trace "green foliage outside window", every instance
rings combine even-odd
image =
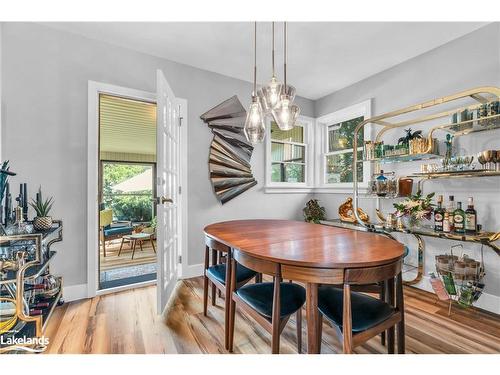
[[[111,208],[113,211],[114,220],[123,220],[137,222],[148,222],[152,220],[153,216],[153,204],[152,200],[153,196],[153,181],[151,181],[151,188],[147,190],[121,193],[113,190],[114,186],[135,176],[139,175],[152,167],[151,165],[144,165],[107,162],[103,164],[103,202],[105,208]]]

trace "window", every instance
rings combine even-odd
[[[272,163],[271,182],[284,182],[301,183],[305,182],[305,152],[306,146],[304,142],[304,130],[302,126],[296,126],[292,129],[288,131],[282,131],[274,121],[271,122],[271,153]]]
[[[351,106],[321,117],[317,119],[317,139],[316,156],[315,160],[317,167],[317,173],[316,188],[339,189],[345,189],[345,193],[352,191],[353,175],[352,163],[353,159],[354,129],[363,121],[371,116],[371,100],[367,101]],[[358,182],[362,188],[366,188],[371,172],[371,164],[362,162],[362,153],[364,141],[371,139],[371,125],[369,124],[359,130],[357,137],[357,158],[359,162],[356,165],[358,177]]]
[[[364,116],[360,116],[355,118],[335,124],[326,127],[327,135],[327,141],[325,157],[325,184],[340,183],[349,183],[353,182],[353,172],[352,167],[354,131],[357,125],[364,120]],[[358,132],[358,160],[362,160],[362,153],[364,137],[364,128]],[[363,182],[363,162],[357,163],[358,173],[358,182]]]
[[[312,128],[313,122],[302,116],[298,119],[294,128],[288,131],[281,131],[275,121],[268,122],[268,129],[266,160],[267,169],[266,180],[266,187],[295,188],[303,188],[309,185],[309,180],[312,174],[309,171],[309,162],[312,158],[308,153],[312,151],[308,144],[308,140],[313,138],[308,135]]]

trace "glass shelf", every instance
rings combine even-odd
[[[497,115],[486,116],[479,119],[475,119],[442,125],[436,127],[432,130],[441,130],[454,135],[466,135],[472,133],[491,130],[500,129],[500,114],[495,114]]]
[[[466,178],[483,177],[489,177],[500,176],[500,171],[486,170],[478,169],[476,170],[452,171],[447,171],[427,173],[415,173],[408,176],[409,177],[419,178],[438,179]]]
[[[379,196],[375,194],[366,194],[364,195],[359,195],[358,198],[361,199],[382,199],[391,200],[404,199],[408,197],[404,196]]]
[[[320,221],[321,224],[344,228],[362,231],[372,232],[384,234],[399,233],[403,233],[419,235],[429,237],[445,239],[466,242],[480,243],[491,248],[500,256],[500,246],[494,243],[496,241],[490,241],[490,238],[496,233],[490,232],[482,232],[475,235],[471,235],[452,233],[437,232],[431,229],[425,228],[421,228],[410,230],[408,229],[384,228],[382,224],[367,224],[368,228],[356,223],[343,222],[338,219],[330,220]]]
[[[409,154],[393,156],[381,158],[371,159],[367,160],[367,159],[361,160],[358,162],[379,162],[382,164],[395,163],[415,161],[426,160],[436,159],[443,158],[442,155],[426,153],[424,154]]]

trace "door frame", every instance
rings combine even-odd
[[[87,290],[87,297],[91,298],[97,295],[112,293],[127,289],[156,284],[156,280],[101,290],[98,289],[99,272],[98,267],[99,241],[98,204],[99,198],[98,183],[99,161],[99,94],[106,94],[114,95],[132,99],[156,102],[156,94],[150,92],[88,80],[88,137],[87,142],[88,146],[87,161]],[[179,144],[180,184],[182,192],[179,196],[179,203],[180,207],[179,214],[178,236],[180,249],[179,253],[183,257],[179,269],[179,278],[182,274],[182,269],[186,269],[187,265],[187,136],[187,100],[178,98],[181,107],[180,142]]]

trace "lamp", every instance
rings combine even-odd
[[[276,23],[272,22],[272,75],[271,79],[268,84],[260,89],[258,93],[259,100],[263,109],[267,113],[271,113],[272,109],[276,107],[279,103],[282,84],[277,80],[275,72],[275,24]]]
[[[281,90],[280,100],[278,104],[271,112],[279,128],[284,131],[292,129],[300,113],[300,108],[296,105],[293,104],[295,93],[295,87],[287,85],[286,72],[287,74],[287,23],[284,21],[284,83]]]
[[[252,97],[252,101],[249,108],[246,119],[244,127],[244,133],[248,141],[252,143],[259,143],[263,142],[265,135],[264,114],[262,110],[261,104],[258,99],[256,95],[256,82],[257,76],[256,57],[257,43],[256,39],[257,35],[257,24],[255,21],[254,26],[254,77]]]

